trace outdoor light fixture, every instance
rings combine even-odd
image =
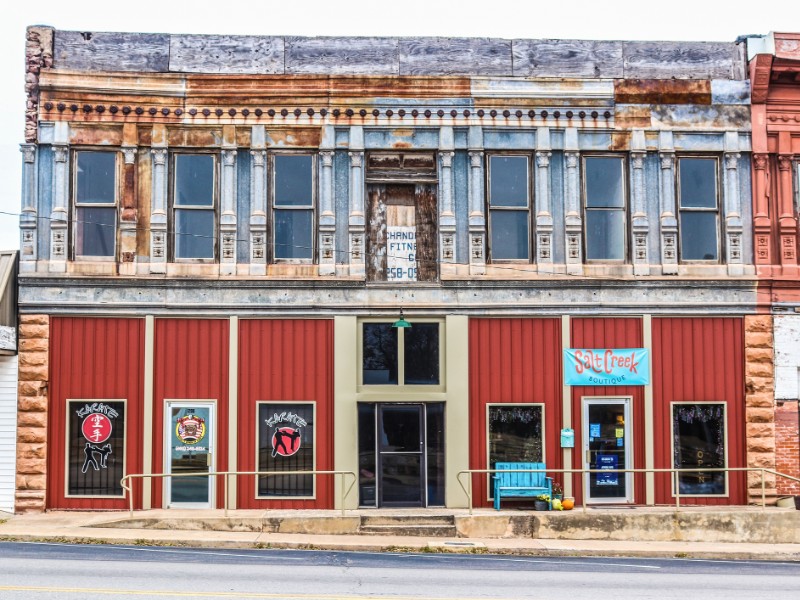
[[[404,319],[403,310],[401,307],[400,312],[400,316],[399,320],[395,321],[392,326],[394,328],[410,328],[412,327],[411,323]]]

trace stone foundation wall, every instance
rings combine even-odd
[[[769,315],[745,316],[744,322],[745,368],[745,404],[747,466],[776,469],[776,441],[774,387],[774,359],[773,318]],[[761,502],[761,473],[751,471],[748,475],[748,489],[751,502]],[[773,503],[776,495],[776,483],[774,475],[766,475],[766,494]]]
[[[19,376],[17,426],[17,447],[15,509],[18,513],[44,511],[46,499],[48,396],[49,368],[49,315],[22,315],[20,319],[19,358]]]

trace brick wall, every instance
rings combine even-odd
[[[48,386],[49,376],[49,317],[45,315],[23,315],[20,319],[19,360],[19,384],[17,426],[17,448],[15,506],[15,512],[32,512],[45,510],[46,497],[47,437]]]
[[[747,462],[747,467],[761,467],[775,470],[776,465],[776,440],[774,394],[774,364],[773,321],[770,315],[745,316],[745,383]],[[748,486],[751,502],[761,502],[761,472],[749,472],[748,477]],[[773,502],[776,495],[776,484],[774,475],[765,475],[766,494]]]
[[[776,470],[781,473],[800,478],[800,426],[798,422],[798,401],[787,401],[777,405],[775,414],[776,428]],[[780,478],[777,482],[777,491],[779,495],[800,495],[800,483]]]

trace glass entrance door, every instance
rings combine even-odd
[[[587,501],[594,503],[626,503],[633,502],[631,474],[611,472],[616,469],[632,469],[632,445],[630,403],[629,399],[603,399],[583,399],[583,447],[584,453],[583,468],[602,471],[608,469],[608,473],[588,473],[583,484],[587,486]]]
[[[207,473],[213,470],[214,431],[214,404],[210,402],[168,402],[165,415],[168,416],[165,439],[168,445],[166,449],[166,472],[175,475],[190,473]],[[189,476],[167,477],[165,487],[168,507],[212,508],[214,477],[202,476]]]
[[[379,465],[378,474],[379,506],[405,506],[409,507],[424,506],[424,494],[425,454],[423,406],[418,404],[378,405],[378,453]]]

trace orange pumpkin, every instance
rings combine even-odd
[[[570,510],[574,508],[574,498],[568,497],[562,500],[561,504],[564,510]]]

